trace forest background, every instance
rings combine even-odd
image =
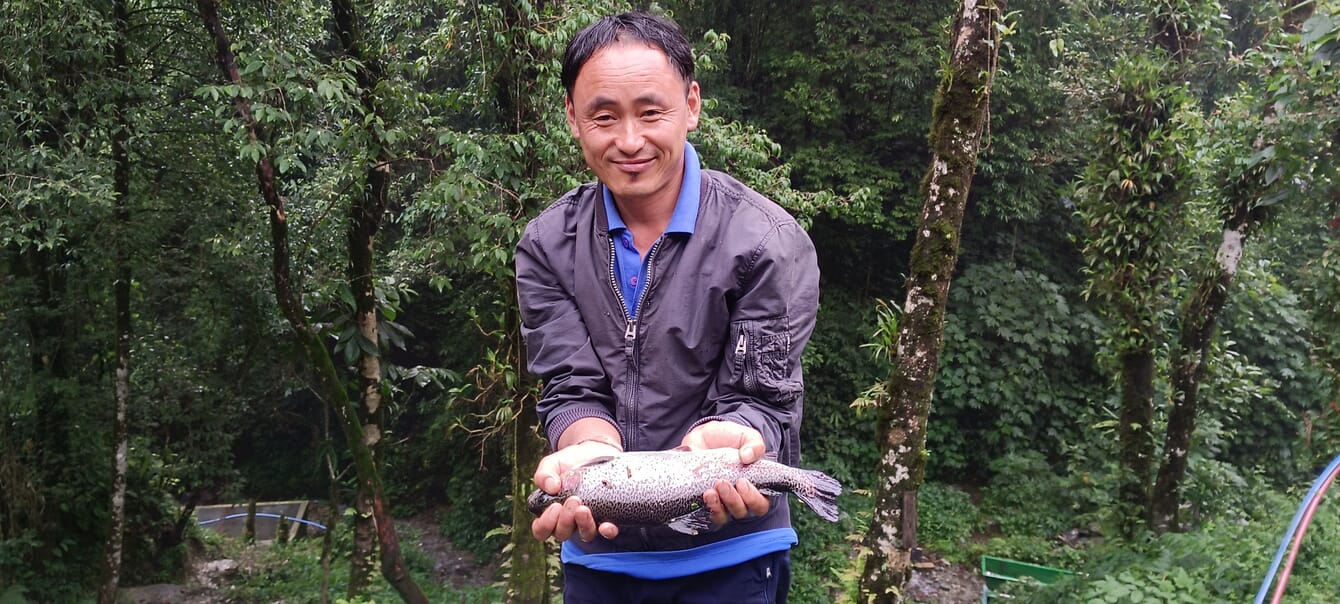
[[[562,118],[557,62],[568,37],[598,15],[629,7],[611,2],[176,2],[169,0],[5,0],[0,14],[0,378],[0,592],[47,602],[90,600],[102,586],[178,578],[198,533],[189,518],[195,505],[263,499],[332,498],[349,505],[333,588],[354,598],[393,598],[413,590],[376,579],[371,552],[397,554],[394,541],[366,531],[377,514],[436,513],[443,534],[486,559],[508,560],[508,583],[469,597],[536,601],[547,596],[553,568],[528,575],[523,562],[550,558],[514,526],[513,494],[524,490],[539,451],[533,436],[535,382],[524,373],[512,281],[512,248],[527,218],[588,176]],[[995,21],[999,59],[949,297],[920,487],[920,546],[964,565],[986,552],[1085,572],[1033,597],[1052,601],[1241,601],[1256,588],[1304,486],[1340,449],[1340,197],[1334,185],[1340,8],[1335,2],[1136,0],[1089,2],[1011,0]],[[927,136],[957,5],[930,1],[719,2],[661,1],[695,42],[706,117],[691,138],[707,166],[732,173],[801,217],[820,253],[823,305],[806,360],[804,466],[824,470],[849,486],[837,526],[798,512],[796,601],[824,601],[856,593],[881,454],[876,421],[887,387],[930,153]],[[1303,601],[1339,591],[1340,527],[1333,506],[1323,510],[1289,588]],[[1181,456],[1184,472],[1169,488],[1162,472]],[[436,602],[451,588],[421,585]],[[273,589],[301,582],[271,574]]]

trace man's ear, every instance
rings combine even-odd
[[[700,86],[696,80],[690,83],[688,91],[687,104],[689,113],[688,118],[688,130],[692,131],[697,128],[702,104],[700,93]]]
[[[564,94],[565,117],[571,133],[574,138],[580,139],[580,131],[577,125],[577,121],[575,111],[575,107],[570,95]],[[694,121],[696,122],[696,117]]]

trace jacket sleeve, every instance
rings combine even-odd
[[[792,464],[799,463],[799,431],[803,402],[802,353],[813,331],[817,312],[819,272],[815,250],[807,234],[794,222],[784,222],[775,226],[754,251],[753,259],[741,273],[739,295],[732,309],[726,349],[713,386],[709,391],[703,412],[705,417],[694,425],[716,420],[727,420],[748,425],[760,431],[769,453],[776,453],[781,461]]]
[[[525,341],[530,371],[544,381],[537,412],[552,450],[566,429],[580,419],[591,417],[604,419],[617,428],[614,412],[614,399],[607,377],[592,345],[589,334],[572,294],[572,271],[555,270],[555,263],[542,246],[536,232],[544,225],[533,221],[518,244],[515,255],[517,292],[521,319],[521,332]]]

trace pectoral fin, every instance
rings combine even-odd
[[[712,523],[710,510],[707,507],[703,506],[681,516],[675,518],[668,522],[667,526],[678,532],[689,535],[695,535],[711,527]]]

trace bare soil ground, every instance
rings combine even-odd
[[[984,581],[976,570],[952,563],[931,553],[927,553],[922,561],[915,566],[912,578],[906,587],[907,596],[911,601],[927,604],[978,604],[981,600]]]

